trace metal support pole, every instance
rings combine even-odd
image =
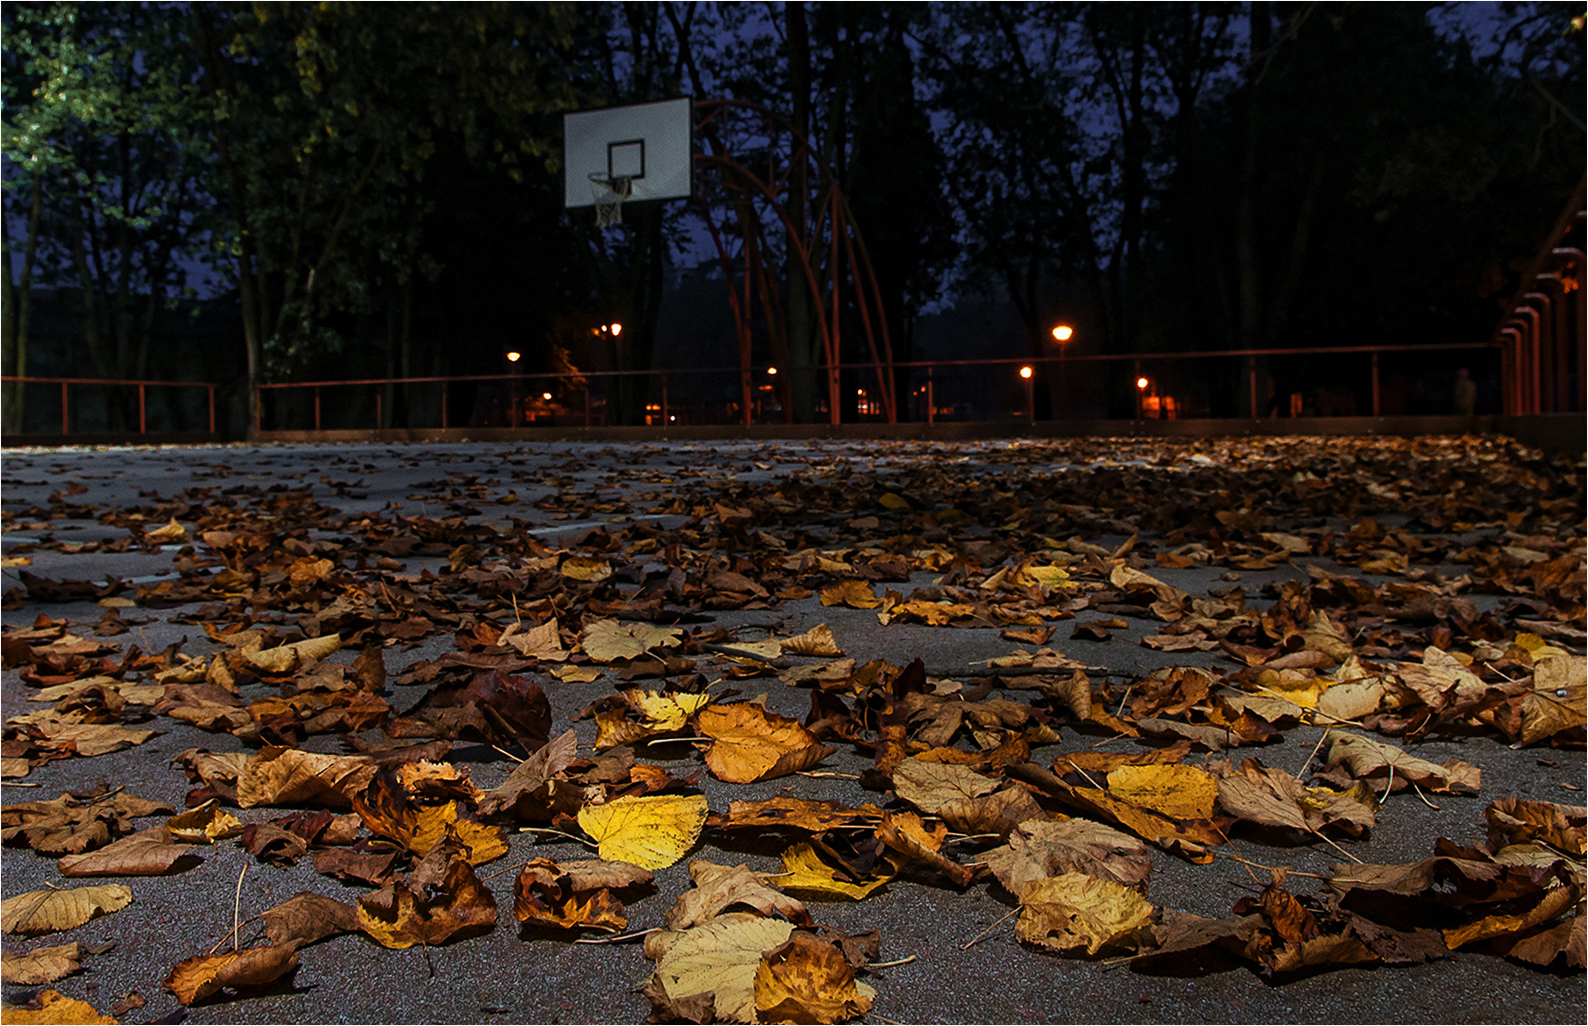
[[[314,427],[316,431],[321,430],[321,389],[317,386],[314,390]]]
[[[60,386],[61,390],[61,404],[62,408],[61,421],[61,432],[64,436],[69,433],[69,425],[68,386],[67,382],[62,381]]]
[[[1254,421],[1259,418],[1258,407],[1257,374],[1256,358],[1248,356],[1247,360],[1249,385],[1249,398],[1251,417]]]
[[[211,435],[216,434],[215,399],[215,386],[211,384],[207,386],[208,402],[208,430]]]
[[[926,395],[927,413],[927,421],[929,425],[935,424],[935,403],[933,369],[930,365],[927,369]]]
[[[1502,411],[1510,416],[1520,412],[1520,403],[1521,389],[1519,373],[1520,333],[1514,326],[1507,325],[1499,332],[1502,343],[1501,355],[1502,375]]]
[[[146,433],[146,387],[143,383],[139,383],[137,387],[139,418],[139,426],[138,431],[140,435]]]
[[[1381,414],[1380,369],[1380,353],[1376,351],[1371,354],[1371,386],[1372,414],[1374,418],[1379,418]]]
[[[378,387],[375,395],[376,417],[376,430],[383,428],[383,397],[381,392]]]
[[[667,375],[663,374],[661,377],[661,415],[662,425],[665,429],[670,423],[668,380]]]
[[[449,390],[447,382],[442,382],[441,387],[441,428],[445,430],[448,426],[448,392]]]
[[[751,373],[747,368],[741,371],[741,388],[742,422],[745,427],[749,427],[752,423],[752,392]]]
[[[1525,414],[1539,413],[1539,338],[1540,318],[1537,310],[1529,306],[1518,306],[1512,313],[1525,327],[1521,352],[1521,379],[1523,387],[1521,412]]]

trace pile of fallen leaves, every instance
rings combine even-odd
[[[1407,865],[1362,865],[1350,851],[1386,803],[1482,791],[1479,767],[1417,756],[1420,741],[1483,734],[1520,746],[1584,744],[1584,536],[1581,464],[1551,463],[1501,440],[1250,442],[1193,452],[1164,443],[1120,443],[1103,462],[1090,443],[1026,447],[999,473],[969,473],[943,458],[898,459],[876,469],[833,460],[757,483],[680,472],[653,491],[587,495],[553,474],[536,506],[553,515],[674,515],[590,529],[564,549],[547,546],[528,519],[473,520],[483,506],[519,503],[464,474],[431,484],[441,519],[384,510],[343,514],[290,487],[198,487],[146,507],[89,510],[58,492],[49,506],[3,514],[13,528],[90,515],[129,532],[119,550],[180,545],[174,579],[140,586],[24,577],[6,608],[91,599],[104,609],[97,624],[40,617],[3,635],[3,658],[41,708],[5,720],[1,773],[17,779],[41,764],[139,746],[173,718],[223,737],[176,760],[192,785],[183,811],[104,787],[3,807],[4,842],[55,858],[63,878],[160,875],[196,868],[214,844],[238,844],[266,864],[310,861],[320,873],[365,892],[351,903],[308,892],[262,914],[263,934],[235,932],[171,969],[165,985],[186,1005],[283,979],[318,940],[354,931],[389,949],[457,942],[496,928],[502,903],[532,936],[624,935],[629,900],[708,839],[752,839],[779,855],[781,873],[689,860],[691,887],[643,938],[655,971],[644,991],[658,1017],[704,1022],[843,1021],[870,1010],[880,937],[822,927],[803,901],[861,901],[897,879],[961,890],[987,880],[1010,902],[1022,942],[1071,958],[1125,957],[1156,972],[1194,971],[1213,951],[1275,974],[1346,965],[1419,963],[1470,948],[1556,969],[1584,967],[1584,809],[1506,796],[1489,802],[1482,848],[1432,838],[1427,859]],[[712,625],[711,610],[781,608],[793,603],[874,611],[878,623],[998,629],[1011,653],[982,666],[898,665],[843,652],[829,628],[751,638]],[[1261,865],[1262,890],[1213,920],[1150,902],[1151,847],[1197,864],[1232,857],[1231,835],[1328,845],[1343,861],[1327,876]],[[782,797],[709,808],[699,777],[740,785],[806,773],[841,749],[861,756],[874,804]],[[36,891],[4,899],[4,930],[25,937],[64,932],[134,901],[123,883]],[[1123,678],[1074,655],[1144,621],[1149,649],[1219,656]],[[38,987],[75,971],[93,952],[71,943],[4,955],[4,981]],[[521,830],[589,845],[596,858],[483,871]],[[144,610],[181,608],[171,618],[203,629],[200,646],[149,652],[119,642]],[[1300,773],[1265,764],[1260,750],[1301,725],[1327,729]],[[497,787],[477,787],[461,751],[507,752],[518,765]],[[800,690],[807,714],[790,718],[735,690],[745,682]],[[1225,583],[1194,596],[1162,578],[1184,567],[1228,568]],[[611,693],[579,710],[552,708],[560,684],[609,681]],[[1235,571],[1296,566],[1291,582],[1249,597]],[[50,990],[34,1012],[6,1007],[7,1022],[64,1012]],[[570,717],[594,722],[590,745],[553,726]],[[344,755],[306,750],[308,736],[342,735]],[[405,662],[404,651],[449,637],[444,654]],[[1096,751],[1094,738],[1134,738],[1128,753]],[[424,687],[420,700],[394,708],[394,687]]]

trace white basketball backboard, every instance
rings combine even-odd
[[[692,100],[686,98],[565,114],[564,118],[565,207],[591,207],[611,196],[603,183],[616,178],[630,179],[629,201],[689,198],[693,193]]]

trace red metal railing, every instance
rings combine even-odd
[[[453,427],[447,397],[451,386],[471,383],[495,386],[506,424],[555,423],[604,424],[610,404],[604,394],[612,383],[623,378],[643,384],[644,423],[660,426],[682,423],[744,424],[785,418],[791,369],[730,367],[631,371],[586,371],[576,374],[536,373],[282,382],[261,385],[256,410],[264,411],[266,394],[310,396],[297,407],[300,414],[309,412],[313,431],[326,430],[324,403],[326,390],[376,388],[373,405],[339,399],[339,426],[358,428],[345,414],[356,407],[367,427],[385,427],[383,388],[439,385],[439,425],[409,423],[407,427]],[[931,424],[941,416],[938,389],[962,388],[978,369],[987,388],[1018,394],[1023,386],[1024,411],[971,419],[1035,418],[1033,380],[1038,369],[1062,376],[1067,366],[1129,362],[1135,377],[1181,362],[1244,360],[1244,408],[1253,418],[1260,416],[1258,357],[1324,357],[1352,355],[1369,357],[1363,370],[1373,416],[1383,416],[1380,357],[1386,354],[1428,354],[1502,349],[1498,342],[1430,344],[1364,345],[1315,348],[1281,347],[1165,353],[1059,354],[1041,357],[856,363],[806,368],[807,373],[834,381],[843,372],[857,379],[857,399],[834,409],[831,391],[818,389],[819,414],[830,423],[842,423],[845,408],[860,420],[896,422],[908,404],[879,402],[884,389],[871,390],[869,382],[893,384],[900,374],[917,379],[917,419]],[[687,397],[701,394],[703,379],[732,379],[733,387],[720,389],[714,401],[704,403]],[[275,429],[293,429],[291,410],[283,404],[275,409]],[[1136,418],[1145,416],[1138,396]],[[410,392],[408,410],[417,409]]]
[[[1580,183],[1540,252],[1526,272],[1490,342],[1502,347],[1504,411],[1509,414],[1563,413],[1588,409],[1588,312],[1585,303],[1584,277],[1585,223],[1585,184]]]
[[[147,394],[148,388],[205,388],[207,393],[207,412],[208,434],[216,434],[216,410],[215,395],[218,384],[211,382],[156,380],[71,378],[19,376],[2,376],[1,383],[37,384],[58,384],[61,410],[61,435],[71,434],[71,386],[94,386],[135,387],[137,392],[138,422],[137,434],[147,434],[148,411]]]

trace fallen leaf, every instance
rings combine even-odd
[[[819,595],[822,606],[840,605],[858,609],[872,609],[881,607],[884,602],[875,596],[871,586],[867,582],[858,580],[849,580],[820,589]]]
[[[794,924],[781,920],[764,918],[748,913],[728,913],[708,923],[681,932],[661,931],[646,937],[645,953],[657,966],[644,991],[660,1016],[673,1016],[680,1003],[699,996],[710,997],[710,1010],[717,1022],[756,1023],[756,978],[764,953],[780,948],[794,931]]]
[[[695,887],[683,894],[665,916],[666,929],[679,931],[703,924],[735,905],[746,906],[765,916],[778,915],[798,924],[811,925],[811,919],[802,903],[767,885],[772,876],[754,872],[744,865],[727,867],[700,860],[690,862],[689,873]]]
[[[707,799],[703,796],[657,796],[622,797],[604,804],[581,807],[577,817],[581,829],[597,842],[600,856],[603,860],[628,862],[652,871],[674,865],[696,843],[707,814]]]
[[[859,900],[866,898],[894,878],[896,871],[890,863],[881,863],[885,868],[869,876],[857,877],[831,866],[820,858],[812,844],[803,842],[792,847],[782,855],[783,872],[778,878],[780,889],[811,894],[825,899],[840,898]]]
[[[805,931],[795,931],[783,945],[764,954],[756,970],[754,985],[756,1022],[831,1023],[843,1022],[870,1011],[875,994],[872,988],[855,980],[854,969],[836,946]]]
[[[654,649],[675,647],[681,642],[682,632],[676,629],[659,627],[645,623],[620,623],[617,619],[597,620],[586,626],[581,639],[581,648],[595,662],[607,664],[619,661],[639,659]]]
[[[196,865],[201,859],[198,846],[174,841],[168,829],[163,824],[132,834],[96,851],[62,857],[56,865],[63,876],[74,877],[116,875],[159,875]]]
[[[52,989],[41,992],[31,1001],[24,1005],[0,1004],[0,1017],[8,1024],[36,1024],[42,1026],[57,1024],[87,1024],[93,1026],[100,1024],[116,1024],[119,1020],[101,1015],[88,1003],[66,997]]]
[[[701,733],[713,741],[704,753],[707,767],[718,779],[733,783],[750,783],[780,776],[810,768],[835,750],[819,742],[799,721],[779,716],[754,703],[740,703],[728,706],[712,705],[702,708],[696,715],[696,723]]]
[[[25,953],[15,954],[8,951],[0,954],[0,981],[17,986],[36,986],[54,982],[81,969],[80,963],[86,953],[82,943],[72,942],[65,945],[35,948]]]
[[[256,987],[272,982],[292,972],[298,965],[297,942],[213,955],[198,956],[185,960],[173,968],[164,983],[182,1005],[191,1005],[214,995],[224,989]]]
[[[266,935],[273,945],[279,946],[292,943],[298,946],[308,945],[325,938],[358,930],[357,906],[310,892],[300,892],[291,899],[263,913]]]
[[[401,949],[420,944],[431,945],[443,943],[460,934],[470,935],[494,928],[497,917],[496,902],[490,891],[479,881],[467,860],[454,858],[445,862],[438,879],[427,881],[418,879],[425,866],[418,867],[408,880],[393,880],[380,890],[360,898],[357,907],[357,927],[385,948]]]
[[[536,859],[527,864],[516,879],[514,889],[514,914],[519,921],[536,926],[566,929],[592,928],[616,932],[628,925],[622,904],[612,892],[629,887],[651,883],[652,873],[631,863],[584,860],[560,864],[548,859]]]
[[[48,889],[32,891],[6,899],[0,905],[0,921],[5,932],[32,936],[75,928],[99,916],[115,912],[129,905],[133,895],[126,885],[114,884],[70,889]]]
[[[815,657],[832,658],[842,657],[844,653],[839,647],[830,627],[822,624],[794,637],[780,640],[782,652]]]
[[[1061,952],[1083,949],[1091,956],[1108,947],[1135,948],[1140,942],[1140,937],[1152,923],[1154,908],[1139,892],[1115,881],[1078,873],[1066,873],[1032,881],[1020,894],[1021,909],[1016,932],[1021,940]]]
[[[981,857],[989,869],[1010,894],[1018,896],[1035,881],[1067,873],[1082,873],[1145,892],[1151,869],[1151,855],[1139,839],[1088,819],[1072,818],[1054,821],[1023,822],[1010,834],[1006,845],[988,851]]]

